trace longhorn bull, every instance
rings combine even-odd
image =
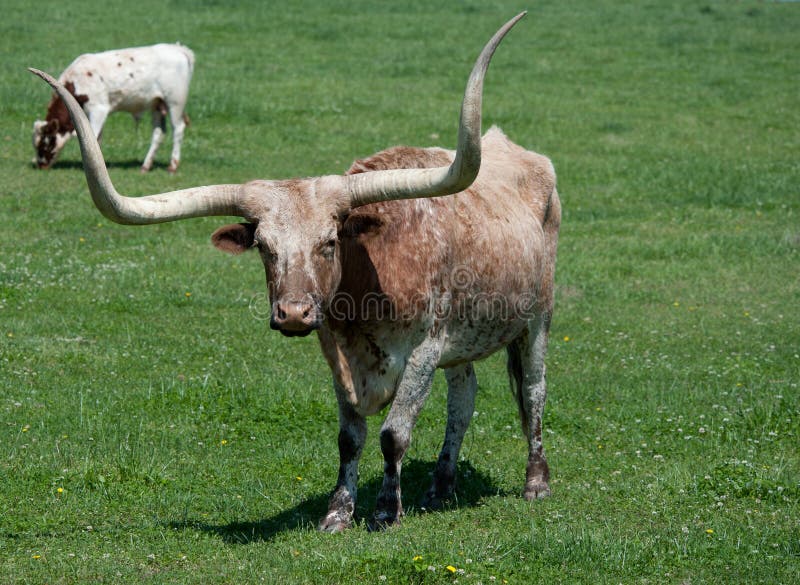
[[[391,404],[379,435],[385,464],[383,481],[370,527],[382,527],[399,522],[403,512],[400,485],[401,466],[416,420],[430,390],[436,368],[444,369],[448,387],[446,435],[423,506],[435,509],[454,493],[458,453],[473,412],[477,384],[472,362],[506,347],[510,380],[529,447],[524,495],[528,500],[549,495],[549,473],[541,438],[541,423],[546,394],[544,361],[553,306],[555,260],[561,210],[552,166],[547,157],[522,149],[493,127],[481,138],[482,82],[495,48],[524,12],[506,23],[484,47],[469,77],[462,105],[457,149],[395,147],[355,162],[345,175],[207,186],[136,198],[120,196],[110,180],[99,146],[81,109],[67,90],[47,74],[31,70],[52,85],[68,106],[79,137],[87,180],[94,203],[107,218],[122,224],[150,224],[203,216],[240,216],[247,222],[220,227],[211,237],[216,248],[236,254],[256,247],[265,267],[271,308],[271,327],[288,336],[306,335],[315,330],[331,371],[339,408],[339,474],[319,529],[336,532],[353,525],[358,465],[367,433],[366,418]]]

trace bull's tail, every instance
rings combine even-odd
[[[525,407],[523,393],[523,381],[524,377],[521,350],[519,344],[519,340],[514,340],[506,346],[507,354],[507,369],[511,391],[517,404],[521,423],[524,436],[527,436],[530,426],[527,409]]]

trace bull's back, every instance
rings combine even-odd
[[[370,228],[342,243],[348,253],[343,264],[343,286],[358,299],[366,292],[391,300],[393,318],[430,319],[432,314],[446,341],[443,364],[482,357],[518,336],[531,314],[540,309],[540,299],[552,289],[549,250],[545,228],[555,195],[555,177],[549,159],[511,143],[499,130],[491,129],[483,139],[481,172],[471,188],[463,192],[446,197],[378,203],[354,210],[348,222]],[[445,166],[452,162],[453,152],[439,149],[414,149],[399,147],[355,163],[350,172],[397,168]],[[378,321],[384,315],[369,315]]]

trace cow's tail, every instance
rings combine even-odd
[[[195,62],[195,56],[193,51],[186,46],[180,43],[176,43],[176,44],[182,52],[186,58],[188,63],[190,75],[190,77],[193,73]]]
[[[524,436],[528,436],[530,425],[528,418],[528,412],[525,407],[523,394],[524,390],[523,385],[524,375],[523,371],[521,350],[519,344],[519,340],[514,340],[506,346],[507,354],[507,369],[511,390],[517,404],[521,423]]]
[[[185,56],[187,60],[189,71],[189,80],[192,77],[195,64],[195,54],[191,49],[184,45],[180,43],[176,43],[176,44]],[[182,116],[184,122],[187,127],[191,125],[191,121],[188,115],[184,112]]]

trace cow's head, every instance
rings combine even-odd
[[[33,145],[36,155],[33,162],[38,168],[43,169],[49,168],[55,161],[58,155],[66,143],[73,134],[72,129],[63,129],[58,119],[51,119],[49,120],[35,120],[33,127]]]
[[[215,185],[135,198],[120,196],[111,182],[98,143],[80,106],[67,89],[43,72],[30,70],[48,82],[65,102],[79,138],[88,185],[95,204],[106,217],[121,224],[152,224],[194,217],[224,215],[244,217],[248,223],[229,225],[218,229],[211,238],[215,246],[227,252],[240,253],[252,248],[258,249],[265,267],[272,310],[270,325],[288,336],[305,335],[319,327],[325,308],[335,294],[341,275],[338,235],[349,210],[372,203],[400,199],[444,196],[464,190],[473,182],[479,171],[481,158],[481,108],[483,81],[490,59],[503,37],[526,13],[522,13],[505,24],[486,45],[477,60],[468,80],[462,105],[456,156],[451,166],[437,168],[382,170],[348,175],[277,181],[255,181],[245,184]]]
[[[68,140],[75,135],[75,128],[66,104],[58,92],[52,96],[48,106],[46,120],[35,120],[33,127],[33,147],[36,153],[33,163],[41,169],[47,169],[52,165]],[[74,82],[65,81],[64,88],[77,102],[81,109],[89,100],[87,95],[77,94]]]

